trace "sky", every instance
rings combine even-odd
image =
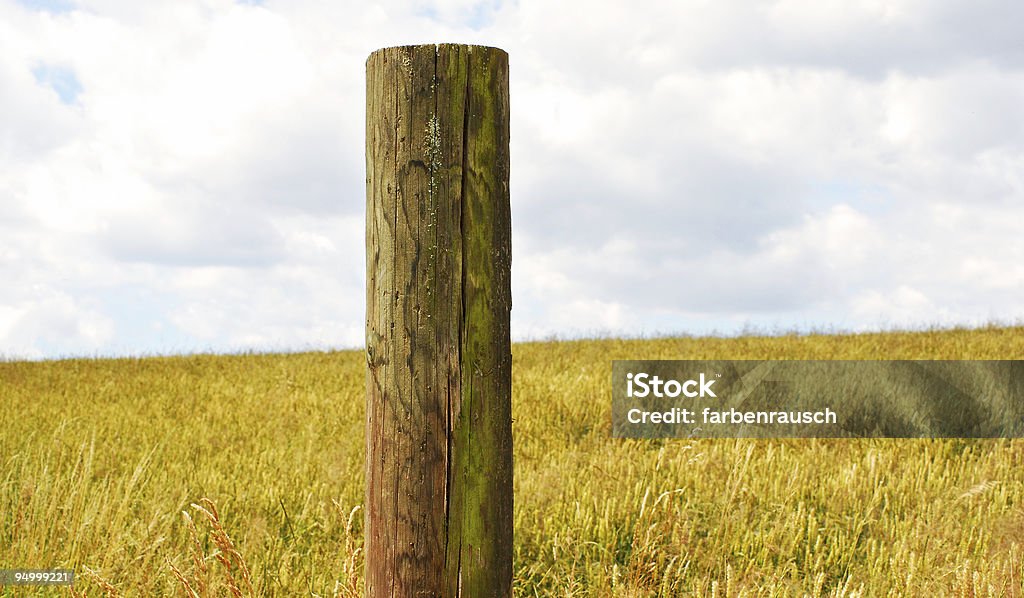
[[[1023,3],[1015,1],[875,0],[681,1],[519,0],[273,1],[0,0],[0,359],[331,349],[363,346],[365,296],[364,177],[365,59],[376,48],[416,43],[457,42],[499,46],[510,54],[513,339],[910,328],[1024,322],[1024,80]]]

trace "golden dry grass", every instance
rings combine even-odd
[[[1024,358],[1024,327],[855,335],[543,342],[514,345],[515,521],[515,592],[522,596],[808,595],[812,596],[903,595],[1021,596],[1024,573],[1024,442],[1005,440],[749,440],[631,441],[610,439],[609,370],[611,359],[839,359]],[[0,363],[0,568],[65,566],[76,569],[76,596],[211,595],[360,596],[363,471],[363,356],[352,351],[282,355],[200,356]],[[4,596],[68,595],[67,591],[5,588]]]

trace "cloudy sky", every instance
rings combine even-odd
[[[410,2],[171,0],[0,0],[0,358],[357,347],[362,345],[364,301],[364,61],[375,48],[402,44],[449,41],[499,46],[510,53],[512,110],[513,334],[517,339],[601,334],[716,333],[825,329],[853,330],[1024,321],[1024,40],[1024,3],[1014,1],[867,0],[675,1],[414,0]]]

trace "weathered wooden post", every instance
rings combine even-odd
[[[367,397],[366,596],[506,597],[511,595],[512,506],[511,362],[509,324],[511,304],[510,258],[508,54],[498,48],[443,44],[385,48],[372,53],[367,62],[367,118],[366,141],[367,189]]]

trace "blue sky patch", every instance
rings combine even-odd
[[[892,207],[892,198],[890,193],[884,186],[870,182],[850,179],[829,179],[811,183],[807,199],[808,204],[820,208],[829,208],[839,204],[849,205],[861,213],[870,214],[881,214]]]
[[[26,8],[33,10],[57,13],[69,12],[75,8],[75,3],[70,0],[17,0],[17,3]]]
[[[414,12],[419,16],[453,25],[465,26],[477,31],[492,24],[496,13],[501,7],[501,0],[483,0],[475,3],[460,14],[461,18],[450,22],[441,15],[437,9],[430,5],[423,5]]]
[[[53,89],[58,95],[63,104],[73,104],[82,91],[82,87],[73,70],[67,67],[52,65],[41,65],[34,68],[32,72],[37,82]]]

